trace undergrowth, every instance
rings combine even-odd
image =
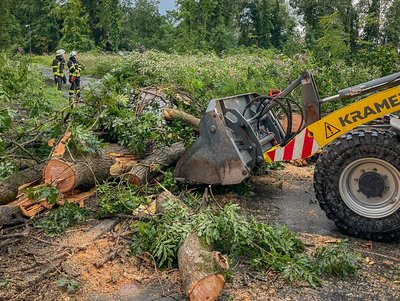
[[[38,220],[34,220],[34,225],[35,227],[43,230],[47,235],[51,236],[55,236],[65,231],[69,227],[86,222],[88,215],[88,210],[80,208],[77,204],[65,201],[63,205],[58,208],[51,210],[48,215]]]
[[[129,184],[125,185],[121,185],[116,186],[115,183],[105,183],[97,186],[97,193],[99,205],[101,213],[105,214],[120,213],[129,213],[140,205],[149,203],[150,198],[146,196],[140,195],[135,187]]]
[[[147,252],[153,256],[159,267],[173,267],[177,260],[177,252],[180,244],[190,232],[194,232],[207,243],[227,255],[234,260],[244,258],[248,264],[257,269],[270,269],[281,274],[286,279],[290,281],[305,281],[315,287],[321,284],[320,275],[331,274],[346,277],[355,275],[360,266],[360,257],[352,252],[343,244],[326,247],[317,250],[314,256],[306,255],[304,244],[285,226],[275,226],[258,222],[254,217],[246,217],[240,214],[240,208],[234,204],[227,205],[220,211],[215,212],[209,207],[201,209],[198,213],[194,214],[186,207],[175,201],[169,199],[164,205],[164,214],[155,218],[150,222],[137,222],[132,226],[137,230],[132,239],[131,249],[136,254]]]

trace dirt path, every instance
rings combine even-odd
[[[110,220],[92,220],[88,223],[70,230],[57,238],[49,238],[31,227],[25,237],[17,238],[15,242],[0,248],[0,300],[100,300],[160,301],[184,300],[177,270],[157,271],[148,257],[133,257],[126,254],[130,244],[129,223]],[[377,243],[346,237],[337,232],[335,225],[326,218],[315,199],[312,187],[312,179],[313,165],[299,168],[288,164],[284,170],[274,171],[266,176],[252,177],[251,186],[254,193],[254,197],[241,197],[231,194],[220,196],[221,201],[238,202],[243,210],[243,214],[252,214],[264,221],[286,223],[290,229],[294,230],[310,249],[340,239],[349,239],[352,249],[361,253],[364,258],[362,269],[356,279],[346,281],[333,278],[325,279],[322,288],[314,289],[301,283],[290,284],[271,272],[265,271],[257,272],[240,262],[234,265],[234,276],[228,283],[219,301],[238,300],[312,300],[331,301],[354,300],[372,301],[379,300],[400,300],[400,243],[389,244]],[[58,282],[63,278],[76,281],[80,288],[69,294]],[[10,235],[13,231],[0,229],[0,237],[5,234]],[[21,232],[24,227],[13,230]]]
[[[51,68],[43,66],[41,66],[41,69],[43,74],[49,81],[49,82],[53,83],[54,79],[53,72]],[[81,81],[81,87],[82,87],[86,86],[89,82],[97,80],[96,78],[84,76],[82,76],[80,77]],[[67,87],[69,86],[68,82],[64,87],[67,86]],[[68,77],[68,72],[66,72],[66,76]]]

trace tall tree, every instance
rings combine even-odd
[[[294,20],[289,16],[287,4],[282,0],[254,0],[250,1],[242,1],[239,20],[240,32],[240,44],[247,46],[254,45],[264,48],[274,47],[281,49],[283,44],[285,43],[292,34],[294,29]]]
[[[380,39],[380,8],[381,10],[380,0],[373,0],[369,1],[366,1],[367,5],[367,14],[365,17],[365,26],[363,30],[363,39],[368,42],[371,46],[375,46],[379,45]]]
[[[337,59],[344,56],[349,51],[348,42],[348,34],[345,32],[343,24],[340,19],[337,11],[333,13],[322,17],[319,22],[323,32],[323,35],[318,39],[317,44],[317,49],[320,53],[320,57],[324,59]]]
[[[389,44],[393,46],[397,49],[400,49],[400,19],[399,21],[400,13],[400,0],[393,0],[389,6],[385,16],[385,20],[383,32],[383,42]]]
[[[192,50],[197,49],[203,51],[210,50],[214,50],[218,52],[236,45],[236,27],[235,21],[237,13],[237,7],[238,1],[218,0],[177,0],[176,3],[178,7],[177,18],[178,23],[177,30],[178,39],[177,44],[179,50]]]
[[[346,33],[352,35],[348,43],[352,40],[353,45],[357,39],[358,33],[357,13],[356,13],[351,0],[339,0],[335,1],[327,0],[290,0],[290,4],[295,10],[300,18],[300,23],[305,29],[305,37],[308,47],[313,48],[317,43],[318,39],[324,35],[324,30],[320,20],[323,17],[337,12],[338,19],[342,24]]]
[[[101,0],[99,10],[100,16],[100,20],[98,24],[99,28],[103,30],[104,34],[103,38],[107,48],[112,48],[109,50],[119,51],[121,42],[121,32],[123,16],[121,2],[118,0]]]
[[[60,41],[59,46],[66,49],[71,50],[75,50],[86,51],[92,49],[94,45],[93,41],[90,38],[90,32],[88,22],[88,17],[82,4],[81,0],[68,0],[68,2],[62,7],[60,11],[61,15],[65,15],[61,32],[63,35]]]
[[[91,34],[91,38],[95,41],[96,46],[100,46],[103,42],[102,39],[104,35],[103,29],[99,26],[101,13],[100,12],[100,2],[97,0],[82,0],[82,3],[88,15],[88,21]]]
[[[163,48],[162,34],[163,26],[165,22],[165,17],[161,16],[159,12],[159,1],[151,0],[136,0],[129,17],[129,24],[132,31],[132,35],[130,40],[130,44],[133,48],[158,49]]]
[[[31,40],[32,51],[37,53],[50,52],[56,48],[61,37],[60,34],[60,29],[62,26],[62,21],[52,14],[58,5],[56,0],[33,0],[31,1],[21,1],[18,7],[14,10],[14,14],[21,24],[21,28],[24,32],[26,37],[30,38]],[[29,44],[24,46],[28,48]]]
[[[1,0],[0,3],[0,50],[7,50],[11,48],[11,47],[20,46],[21,40],[20,26],[18,22],[12,13],[12,9],[13,4],[11,0]]]

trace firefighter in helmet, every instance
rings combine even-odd
[[[65,55],[65,50],[61,49],[58,49],[56,53],[56,57],[53,61],[52,65],[54,78],[55,83],[57,86],[58,90],[61,90],[62,86],[62,83],[66,84],[66,77],[64,73]]]
[[[73,99],[75,92],[79,100],[80,98],[80,73],[82,69],[82,67],[77,59],[77,51],[73,51],[70,53],[70,57],[67,65],[69,70],[69,81],[71,85],[70,87],[69,94],[69,99],[71,100]]]

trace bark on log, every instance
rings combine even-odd
[[[168,147],[163,147],[157,150],[151,155],[147,157],[138,164],[132,168],[132,170],[126,174],[128,180],[132,185],[138,186],[146,184],[158,174],[161,167],[169,166],[175,163],[183,154],[185,150],[183,143],[176,143]]]
[[[74,158],[64,156],[63,158],[53,157],[48,161],[43,171],[43,177],[46,184],[55,186],[61,193],[65,193],[75,190],[87,190],[93,187],[98,183],[102,183],[110,177],[119,175],[124,172],[129,167],[137,163],[137,156],[129,155],[127,150],[121,146],[110,144],[106,149],[102,155],[95,155],[81,156]]]
[[[34,166],[18,172],[8,177],[0,182],[0,205],[6,204],[14,200],[17,196],[19,187],[24,184],[38,181],[42,179],[42,174],[43,164],[39,164]]]
[[[168,108],[165,108],[163,112],[164,119],[171,121],[175,119],[180,119],[186,123],[198,132],[199,130],[200,119],[180,110]]]
[[[61,193],[64,193],[72,191],[76,189],[82,190],[86,190],[94,187],[96,183],[101,183],[108,179],[110,175],[109,172],[111,167],[115,162],[112,157],[102,156],[90,156],[78,159],[73,163],[61,158],[51,158],[46,165],[43,172],[44,178],[46,184],[55,186]]]
[[[178,264],[180,276],[183,283],[184,290],[191,301],[201,301],[206,300],[211,301],[216,300],[221,293],[225,283],[225,279],[222,273],[228,269],[229,267],[227,259],[219,252],[210,251],[209,247],[204,243],[202,243],[195,233],[191,233],[184,241],[180,247],[178,253]]]

